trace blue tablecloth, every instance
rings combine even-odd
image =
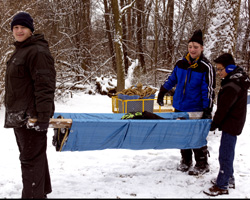
[[[54,118],[60,115],[66,118],[71,118],[73,122],[67,140],[64,144],[62,151],[78,151],[91,150],[114,149],[131,149],[135,150],[148,149],[165,149],[169,148],[184,149],[199,148],[207,144],[206,138],[209,132],[211,120],[209,119],[188,119],[189,117],[188,113],[180,112],[172,113],[158,113],[156,114],[166,119],[162,120],[137,120],[133,119],[125,120],[121,120],[123,113],[116,114],[110,113],[55,113]],[[177,120],[178,117],[188,118],[184,120]]]

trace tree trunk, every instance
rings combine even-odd
[[[91,1],[89,0],[82,0],[82,21],[81,20],[82,26],[81,24],[79,30],[83,30],[83,33],[78,36],[82,37],[79,41],[83,40],[83,46],[86,50],[81,53],[83,53],[84,61],[83,63],[82,61],[82,68],[86,70],[92,69],[91,68],[91,55],[89,52],[89,51],[91,47],[91,13]]]
[[[244,62],[243,66],[247,72],[250,72],[250,1],[248,1],[248,5],[245,7],[249,8],[247,10],[248,16],[247,21],[248,21],[243,42],[241,52],[242,60],[244,60]]]
[[[167,34],[168,37],[167,42],[167,64],[168,66],[172,66],[173,56],[174,50],[173,37],[173,33],[174,17],[174,0],[168,0],[167,11],[167,16],[168,16],[166,20],[168,21]]]
[[[112,67],[114,71],[117,71],[116,62],[116,60],[114,56],[113,56],[115,53],[115,51],[113,47],[113,42],[111,32],[110,23],[109,10],[107,2],[107,0],[104,0],[104,2],[105,16],[104,14],[106,28],[106,32],[108,39],[108,43],[110,54],[112,57]]]
[[[187,25],[187,20],[190,14],[191,10],[192,0],[185,0],[185,3],[183,12],[181,16],[181,20],[179,25],[180,29],[178,32],[179,32],[178,37],[176,48],[177,51],[179,51],[184,37],[183,34],[184,36],[184,31]]]
[[[228,0],[221,0],[219,1],[215,1],[213,6],[212,9],[212,18],[210,19],[210,23],[208,27],[208,32],[205,39],[206,39],[205,44],[205,50],[207,53],[207,58],[213,61],[216,57],[224,52],[235,54],[235,47],[237,40],[237,30],[238,26],[240,9],[240,5],[241,1],[239,0],[234,1]],[[220,10],[231,10],[234,12],[220,12]]]
[[[117,0],[111,0],[111,4],[114,16],[115,32],[114,40],[116,56],[117,70],[117,92],[121,91],[125,88],[124,67],[125,69],[124,62],[124,56],[122,46],[122,22],[119,5]]]
[[[125,74],[127,74],[128,69],[129,65],[127,55],[128,55],[127,48],[127,25],[125,15],[122,15],[122,21],[123,35],[122,33],[123,37],[122,39],[123,43],[123,47],[124,59],[125,70]],[[121,7],[124,7],[125,3],[124,4],[124,0],[120,0]]]
[[[142,19],[143,5],[143,1],[139,0],[136,0],[137,14],[137,38],[138,52],[139,56],[140,66],[144,73],[146,72],[145,65],[145,63],[143,51],[143,31],[142,33],[143,27]]]
[[[154,21],[154,36],[155,40],[153,41],[155,41],[154,48],[154,70],[153,70],[155,73],[155,81],[154,86],[156,86],[156,73],[158,61],[158,24],[157,20],[158,14],[158,0],[156,0],[155,3],[155,13],[154,18],[155,16]]]

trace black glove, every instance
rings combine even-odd
[[[216,128],[217,130],[216,124],[212,123],[210,129],[210,131],[215,131]]]
[[[47,131],[47,130],[49,126],[49,122],[37,122],[39,121],[35,122],[34,126],[35,130],[40,132]]]
[[[163,101],[164,95],[169,91],[163,87],[163,86],[162,84],[158,95],[157,102],[160,106],[163,106],[164,105]]]
[[[204,109],[203,110],[203,114],[201,119],[212,119],[211,109],[210,108],[206,108]]]

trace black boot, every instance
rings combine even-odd
[[[188,174],[190,175],[199,176],[197,175],[202,175],[210,171],[209,166],[208,164],[197,164],[197,162],[193,169],[189,170]]]
[[[181,152],[182,158],[180,163],[177,167],[177,170],[184,172],[187,172],[190,168],[192,165],[192,150],[190,149],[185,149],[181,150]]]
[[[182,159],[180,163],[177,167],[177,169],[178,171],[187,172],[190,168],[192,165],[192,161],[186,162],[186,161]]]
[[[210,171],[208,161],[207,163],[208,158],[207,160],[208,153],[207,146],[205,146],[199,149],[194,149],[194,151],[196,163],[193,169],[189,170],[188,174],[191,175],[192,175],[196,176],[201,175]]]

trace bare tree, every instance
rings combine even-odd
[[[112,21],[110,15],[111,11],[109,10],[111,9],[110,5],[109,5],[107,0],[104,0],[104,5],[105,11],[104,15],[106,28],[106,33],[108,40],[108,45],[110,53],[110,55],[112,58],[112,67],[114,71],[117,71],[116,67],[116,63],[115,56],[113,56],[115,53],[115,51],[113,47],[113,42],[112,37],[113,39],[112,30],[112,24],[111,26]]]
[[[173,58],[174,46],[173,37],[174,19],[174,0],[168,0],[167,9],[167,15],[166,19],[167,29],[167,51],[166,58],[167,64],[171,66],[173,63]]]
[[[139,58],[141,68],[144,73],[145,73],[146,69],[145,68],[145,62],[143,50],[143,20],[144,0],[136,0],[137,16],[137,43]]]
[[[242,44],[241,52],[240,50],[238,56],[242,61],[242,65],[245,69],[246,71],[250,72],[250,2],[249,0],[245,2],[243,9],[244,9],[246,14],[242,20],[242,26],[244,26],[245,24],[245,31],[244,31],[244,27],[242,27],[243,29],[238,31],[239,34],[239,31],[243,31],[244,33]]]
[[[111,76],[117,78],[118,91],[124,89],[126,71],[131,61],[140,63],[135,71],[136,82],[140,82],[154,85],[155,83],[152,77],[156,72],[156,67],[162,66],[164,68],[170,69],[174,67],[174,63],[187,51],[187,42],[194,30],[201,28],[204,34],[205,55],[211,60],[219,54],[226,51],[234,54],[241,66],[248,70],[250,65],[250,42],[249,38],[250,26],[250,5],[249,0],[222,0],[218,1],[212,0],[181,0],[177,1],[171,0],[73,0],[14,0],[10,1],[0,0],[0,10],[2,14],[0,21],[0,36],[1,44],[0,51],[1,55],[0,62],[0,103],[3,103],[5,64],[14,49],[12,44],[14,40],[10,29],[10,23],[14,15],[20,11],[25,11],[30,13],[34,19],[35,33],[43,33],[48,41],[52,53],[55,59],[57,74],[57,97],[75,90],[87,90],[88,85],[92,86],[96,76]],[[240,6],[243,11],[239,12]],[[154,79],[157,81],[159,77]]]
[[[124,57],[122,43],[122,37],[123,39],[122,32],[122,25],[120,7],[117,0],[111,0],[111,2],[112,10],[114,15],[115,33],[114,40],[116,56],[117,72],[117,90],[118,92],[124,89],[125,87],[125,81],[124,72],[125,68],[124,63]]]
[[[233,0],[235,1],[227,0],[223,0],[219,1],[214,1],[212,7],[212,15],[209,24],[207,33],[205,38],[206,40],[205,44],[205,48],[207,52],[207,57],[212,60],[217,56],[223,52],[231,52],[233,55],[235,52],[235,48],[237,36],[237,29],[239,20],[240,6],[241,1],[239,0]],[[227,10],[232,12],[222,12],[222,10]]]
[[[176,26],[177,33],[176,35],[177,39],[176,43],[177,41],[175,52],[175,56],[179,56],[177,57],[183,56],[183,52],[187,51],[186,44],[187,41],[190,36],[191,32],[193,32],[192,27],[192,0],[185,0],[184,4],[181,4],[184,2],[180,1],[179,4],[180,8],[179,9],[179,13]],[[185,43],[184,47],[183,44],[183,43]]]

